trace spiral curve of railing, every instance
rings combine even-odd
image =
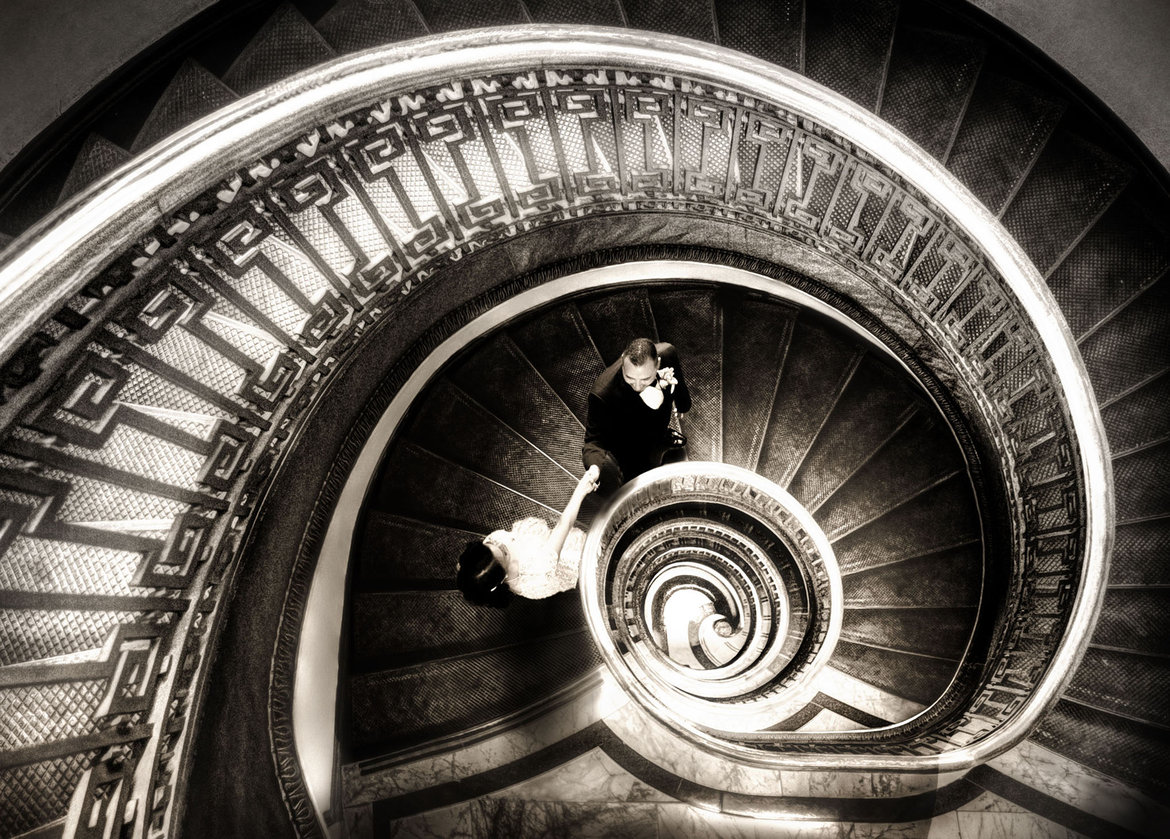
[[[76,783],[70,814],[72,836],[133,820],[141,835],[171,835],[209,651],[224,613],[219,601],[243,563],[247,532],[289,440],[303,434],[334,369],[360,348],[362,335],[393,322],[396,303],[468,254],[566,220],[639,211],[717,217],[744,233],[739,247],[798,262],[828,289],[874,313],[950,391],[971,428],[1008,514],[1005,563],[1015,579],[988,664],[964,709],[905,740],[878,743],[873,754],[833,754],[832,765],[962,769],[1018,743],[1057,695],[1084,647],[1102,589],[1110,540],[1112,492],[1098,413],[1072,339],[1036,270],[1001,227],[943,168],[875,117],[802,77],[704,44],[658,36],[558,27],[514,27],[430,38],[342,59],[275,85],[203,120],[94,185],[9,247],[0,262],[0,353],[5,383],[0,481],[8,520],[0,545],[9,564],[50,548],[78,567],[94,563],[116,568],[71,634],[9,680],[18,685],[82,677],[100,684],[84,726],[50,743],[8,755],[8,765],[63,759]],[[273,751],[297,826],[313,833],[288,717],[295,646],[310,588],[303,578],[291,586],[273,663]],[[49,593],[43,611],[68,610],[81,601]]]

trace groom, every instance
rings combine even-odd
[[[596,465],[600,471],[600,493],[607,495],[632,478],[659,465],[666,450],[680,444],[668,427],[674,407],[681,414],[691,410],[691,399],[675,347],[668,343],[655,343],[645,338],[637,338],[629,344],[619,359],[598,376],[588,398],[587,422],[582,455],[586,468]]]

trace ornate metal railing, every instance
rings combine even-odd
[[[669,213],[716,219],[735,232],[722,245],[773,252],[875,314],[945,383],[994,458],[1010,527],[1012,586],[994,660],[968,708],[881,765],[969,765],[1015,743],[1052,701],[1082,649],[1102,587],[1112,498],[1097,413],[1070,337],[1035,270],[998,224],[937,164],[874,117],[800,77],[708,45],[629,33],[532,27],[444,36],[336,61],[249,97],[186,130],[98,183],[11,245],[0,261],[0,490],[4,520],[0,535],[0,716],[17,722],[5,735],[0,788],[10,822],[28,828],[66,814],[69,835],[100,835],[129,821],[138,836],[171,834],[222,595],[247,560],[239,547],[288,440],[298,433],[312,403],[366,330],[395,316],[395,303],[469,253],[554,224],[608,214]],[[274,760],[295,787],[295,752],[280,696],[273,699]],[[288,674],[290,651],[274,650],[273,672]],[[304,830],[315,830],[312,815],[292,805],[291,816]],[[838,764],[865,765],[864,754],[832,758]]]

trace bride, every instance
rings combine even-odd
[[[457,585],[467,600],[475,604],[502,608],[507,605],[513,594],[532,599],[544,598],[575,587],[585,538],[584,530],[574,527],[583,499],[598,487],[599,467],[593,466],[580,478],[569,502],[553,529],[542,519],[534,517],[519,520],[509,531],[495,530],[481,541],[470,541],[457,561]]]

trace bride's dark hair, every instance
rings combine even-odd
[[[476,605],[487,606],[501,609],[507,606],[513,597],[513,593],[504,582],[506,571],[500,563],[494,561],[490,549],[481,541],[469,541],[459,558],[457,568],[457,586],[467,600]]]

